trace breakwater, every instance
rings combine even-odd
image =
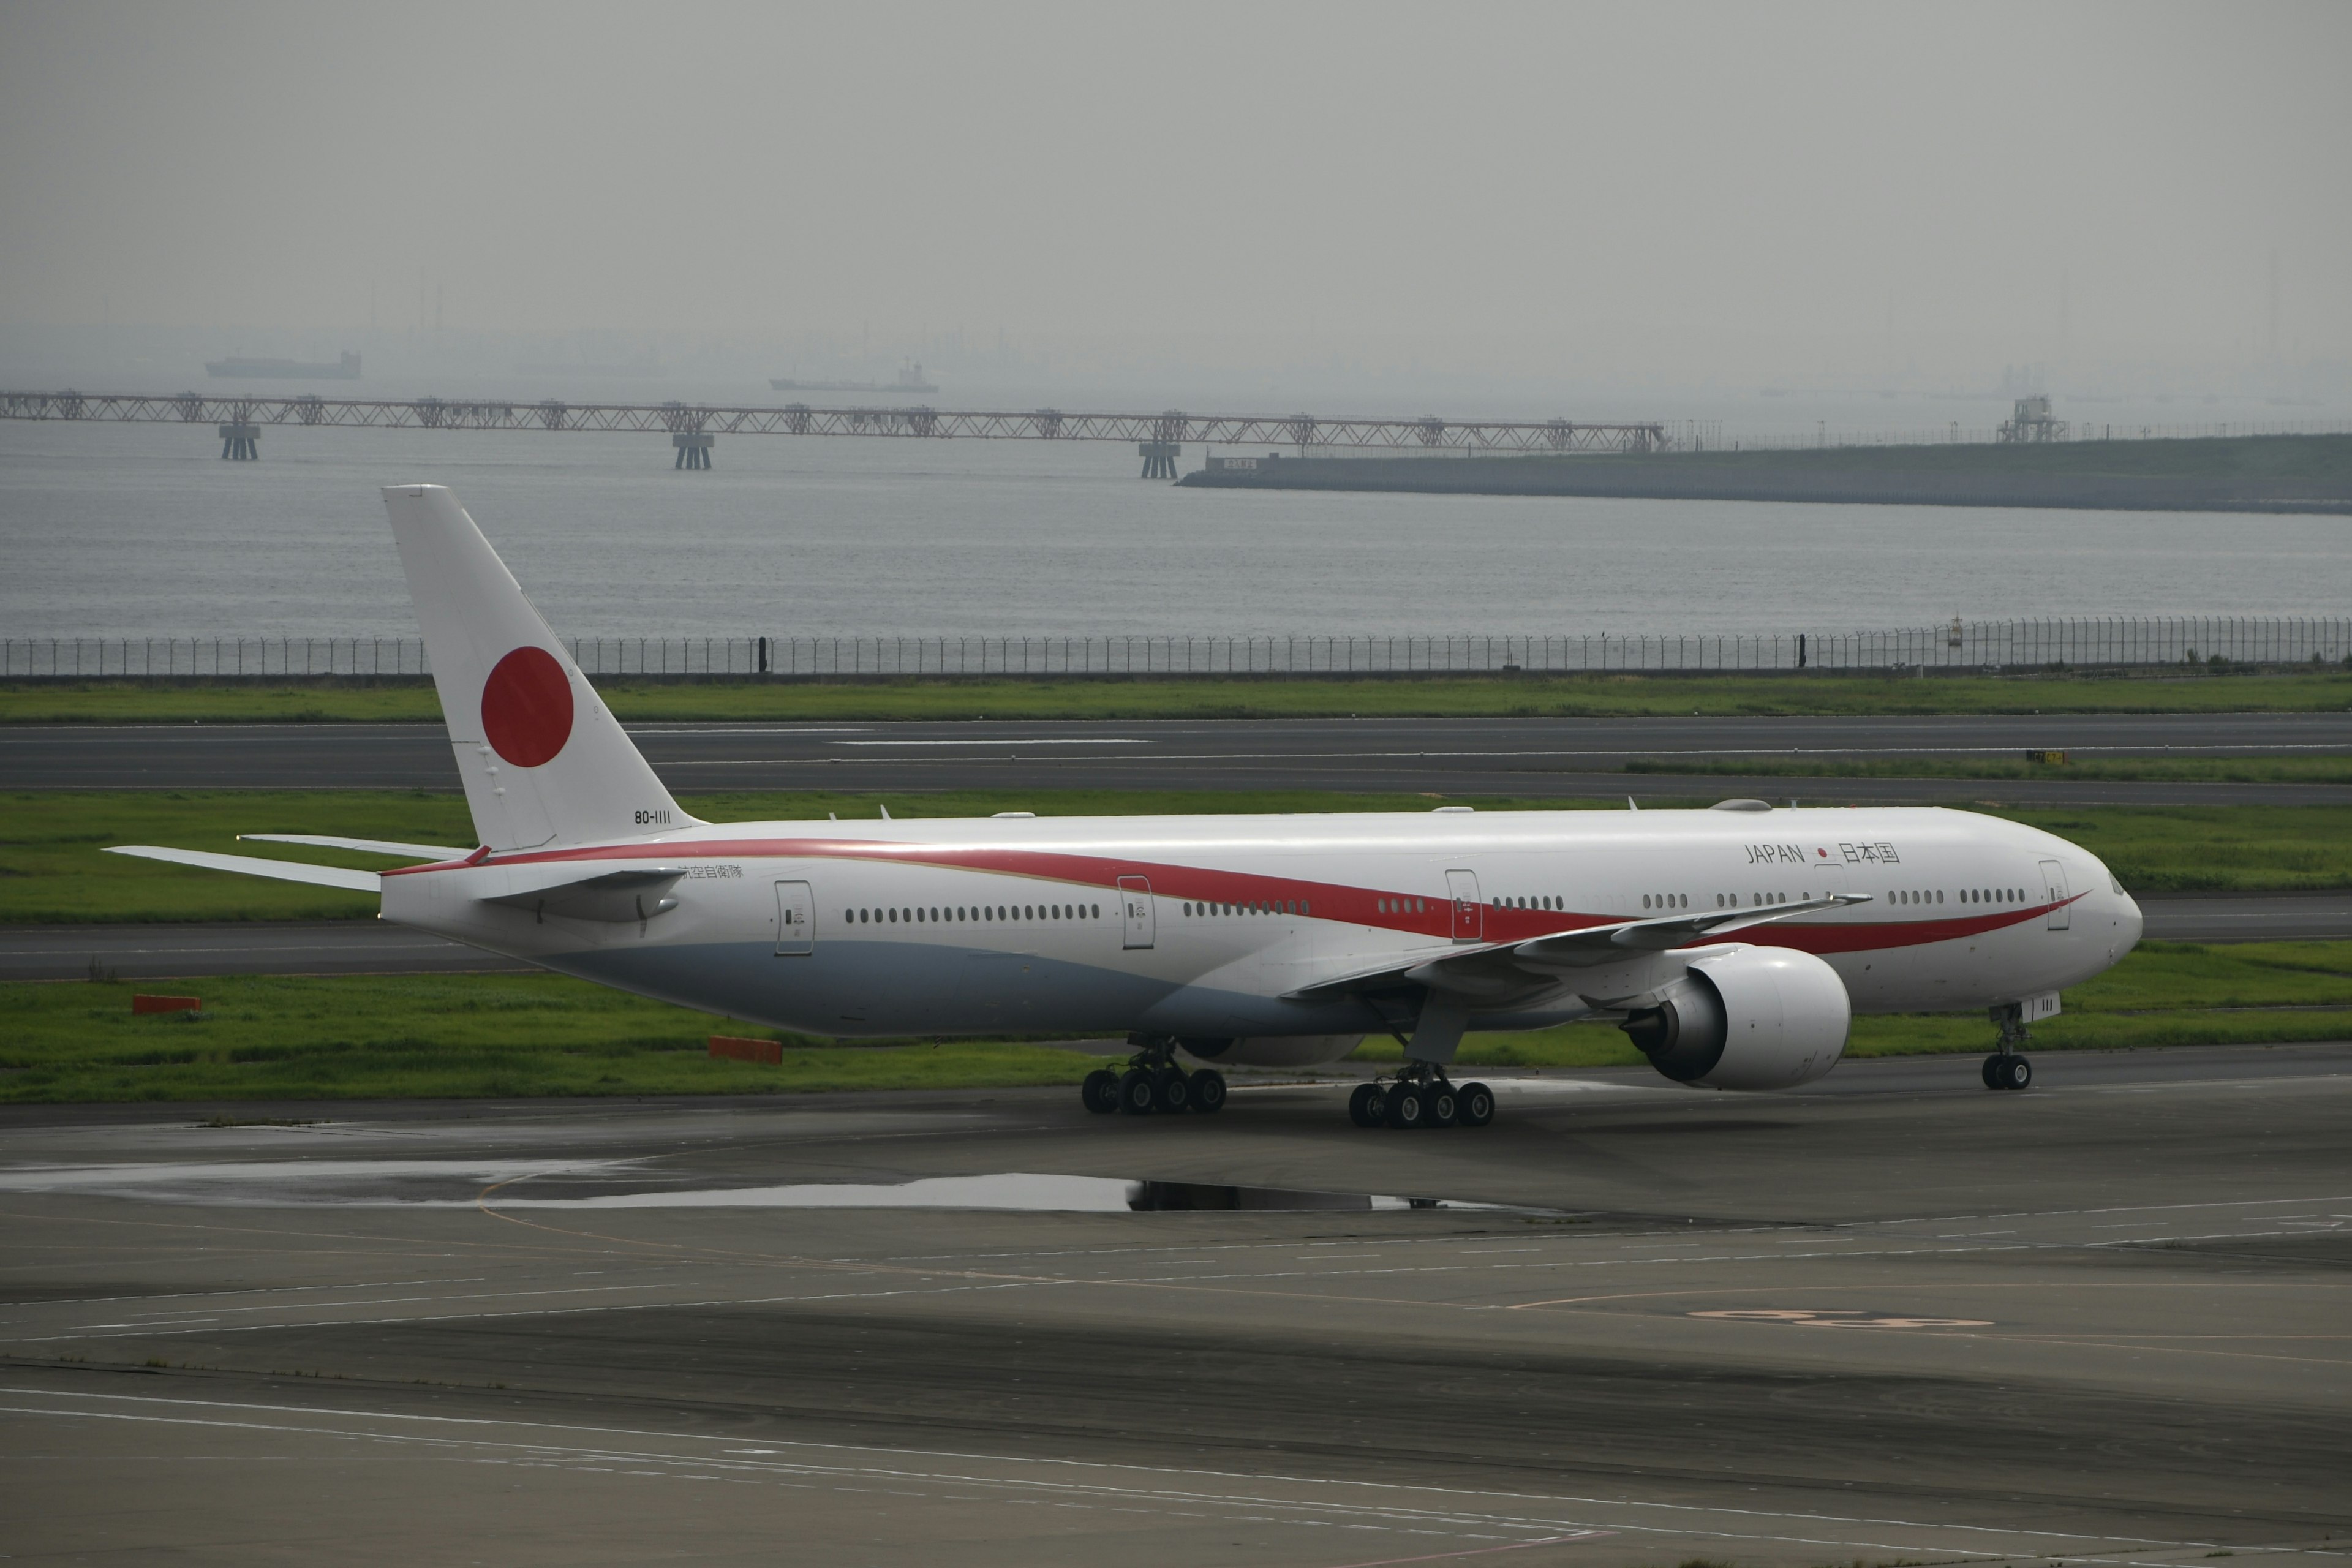
[[[2194,511],[2352,513],[2352,436],[2283,436],[2171,440],[2092,440],[2013,445],[1943,445],[1559,457],[1292,458],[1273,453],[1217,456],[1179,482],[1199,488],[1864,504]]]

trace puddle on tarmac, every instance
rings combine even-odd
[[[1362,1211],[1423,1208],[1488,1209],[1506,1206],[1452,1200],[1139,1179],[1008,1173],[981,1175],[924,1178],[894,1184],[803,1184],[766,1187],[604,1194],[574,1197],[536,1197],[517,1187],[504,1190],[492,1202],[499,1208],[612,1209],[645,1207],[936,1208],[1081,1212],[1171,1211]]]
[[[1184,1182],[1021,1173],[919,1178],[887,1184],[813,1183],[747,1187],[694,1187],[674,1184],[692,1178],[647,1170],[630,1161],[302,1160],[22,1166],[0,1170],[0,1192],[48,1193],[209,1205],[393,1206],[463,1207],[483,1203],[500,1209],[784,1208],[961,1209],[1039,1212],[1475,1210],[1550,1214],[1563,1211],[1444,1199]]]

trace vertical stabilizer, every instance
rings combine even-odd
[[[384,488],[383,492],[430,660],[453,749],[481,843],[496,850],[624,838],[690,824],[524,595],[517,582],[446,487],[424,485]]]

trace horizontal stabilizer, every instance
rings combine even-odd
[[[573,919],[611,922],[646,921],[677,907],[678,900],[667,892],[685,874],[684,867],[658,867],[615,871],[489,898],[481,901]]]
[[[315,847],[341,848],[431,861],[461,860],[473,852],[468,848],[331,836],[266,834],[240,834],[240,841],[278,842]]]
[[[380,877],[375,872],[263,858],[150,846],[108,847],[107,852],[199,868],[375,894],[381,891]]]

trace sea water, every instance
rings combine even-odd
[[[2352,556],[2344,517],[1186,489],[1140,479],[1133,447],[1117,444],[719,436],[711,472],[677,471],[667,435],[266,428],[259,462],[222,462],[212,427],[0,422],[0,637],[394,637],[416,630],[376,489],[416,480],[451,485],[559,633],[568,636],[1627,635],[1864,629],[2017,616],[2342,615],[2352,603]]]

